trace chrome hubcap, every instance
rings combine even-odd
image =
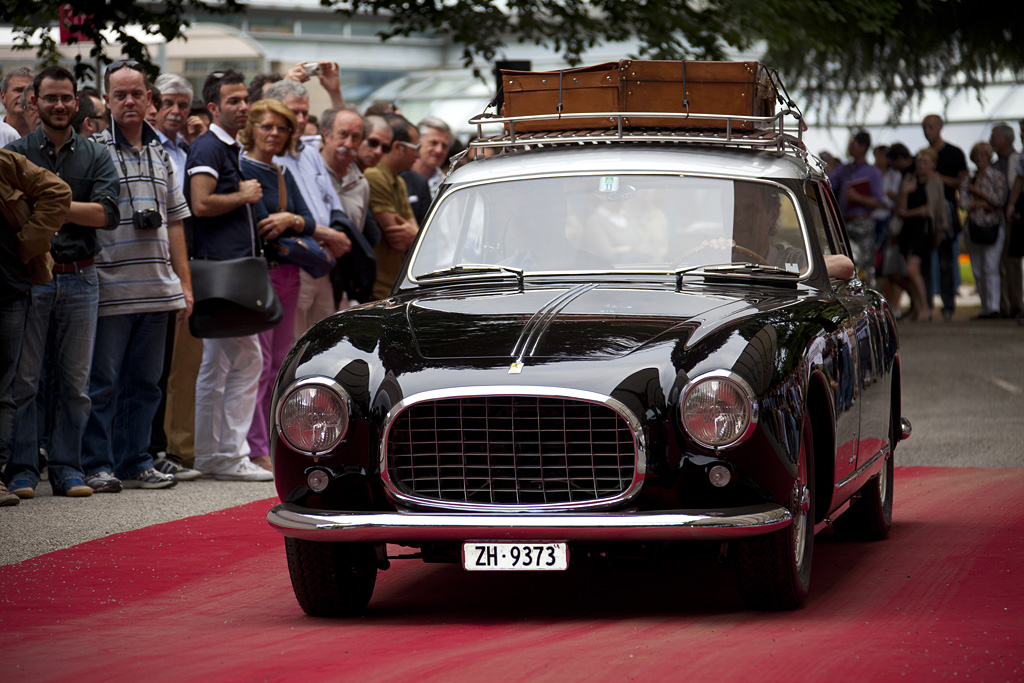
[[[888,493],[888,489],[890,485],[889,476],[889,466],[887,461],[883,466],[878,478],[878,485],[880,494],[880,498],[883,504],[887,499]]]
[[[801,482],[797,482],[794,487],[793,494],[794,506],[792,527],[793,531],[794,559],[798,570],[802,569],[807,531],[807,515],[810,505],[810,495],[809,488]]]

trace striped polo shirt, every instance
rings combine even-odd
[[[185,304],[180,282],[171,265],[167,224],[191,216],[175,173],[175,168],[161,144],[157,132],[147,123],[143,123],[143,146],[137,149],[128,143],[114,124],[91,139],[106,147],[119,176],[119,201],[120,222],[116,230],[96,232],[103,248],[95,258],[99,283],[99,316],[166,311],[184,308]],[[161,227],[137,229],[133,221],[133,213],[155,208],[162,216]]]

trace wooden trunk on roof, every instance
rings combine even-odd
[[[755,117],[774,116],[777,93],[768,69],[757,62],[722,62],[624,60],[578,69],[547,72],[502,71],[504,97],[503,116],[550,115],[591,112],[627,113],[632,112],[661,112],[690,113],[691,119],[661,117],[626,117],[622,124],[628,128],[725,128],[727,120],[696,116],[709,114]],[[554,119],[516,122],[515,127],[518,132],[608,128],[617,126],[613,118],[588,117],[576,119]],[[735,129],[759,128],[759,124],[747,121],[732,124]]]
[[[502,71],[504,99],[503,116],[554,115],[559,113],[620,112],[620,74],[619,63],[609,62],[594,66],[550,72]],[[602,129],[616,125],[613,119],[600,117],[518,122],[514,126],[518,132],[547,131],[574,129]]]

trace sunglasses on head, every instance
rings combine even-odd
[[[143,72],[143,69],[140,63],[134,60],[119,60],[111,63],[107,68],[105,72],[108,76],[122,68],[127,68],[141,72]]]
[[[391,143],[383,143],[377,139],[371,138],[366,138],[366,144],[372,149],[376,149],[381,146],[383,152],[386,153],[390,152],[392,145]]]

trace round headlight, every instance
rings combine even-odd
[[[724,377],[709,377],[697,381],[685,392],[681,410],[681,416],[684,428],[691,438],[706,447],[719,448],[733,444],[746,435],[754,417],[752,403],[747,390],[737,381]]]
[[[322,454],[336,447],[344,437],[347,430],[349,419],[348,398],[339,387],[313,383],[297,385],[287,393],[278,410],[278,428],[282,437],[292,449],[309,454]]]

